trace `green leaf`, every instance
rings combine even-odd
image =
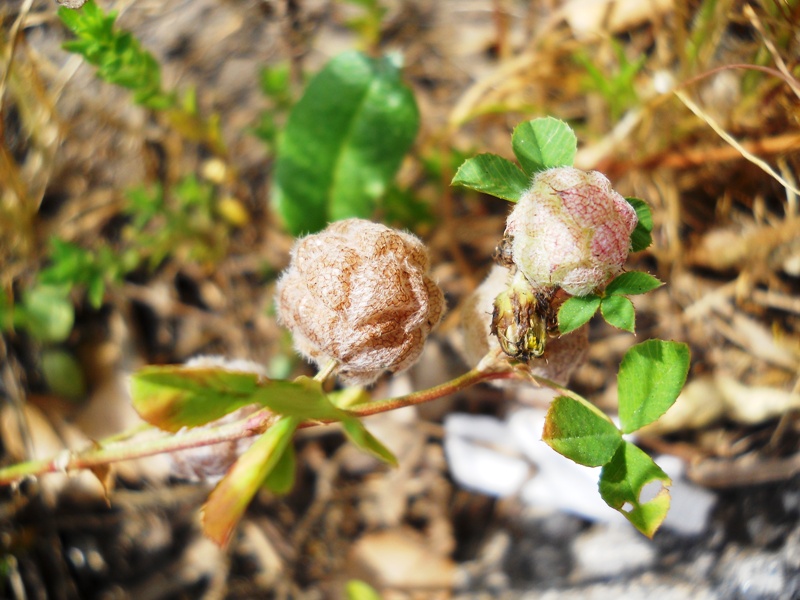
[[[636,211],[638,219],[637,225],[631,235],[631,243],[632,247],[631,252],[638,252],[644,250],[652,244],[652,237],[651,232],[653,228],[653,222],[651,210],[645,201],[637,198],[630,197],[626,199]]]
[[[169,366],[146,366],[131,376],[131,393],[133,406],[142,418],[153,425],[168,431],[177,431],[181,428],[199,426],[218,419],[239,408],[255,403],[255,397],[260,388],[258,375],[253,373],[236,372],[214,367],[198,368],[179,365]]]
[[[517,202],[526,189],[530,186],[530,181],[523,171],[512,162],[502,157],[486,153],[468,159],[460,166],[450,185],[457,185],[495,196],[513,202]]]
[[[398,464],[396,457],[378,440],[368,431],[360,420],[356,418],[350,417],[342,421],[342,426],[349,440],[362,450],[384,462],[397,468]]]
[[[72,354],[62,349],[47,349],[42,352],[41,359],[42,372],[50,390],[55,394],[61,397],[75,402],[83,400],[86,395],[86,383],[83,371],[79,363]]]
[[[543,436],[543,440],[557,452],[579,464],[592,467],[604,465],[613,457],[622,440],[620,431],[599,409],[565,396],[561,396],[553,400],[546,416]]]
[[[630,433],[655,421],[670,408],[677,398],[686,380],[690,363],[690,352],[687,344],[675,342],[658,340],[649,340],[632,347],[627,351],[621,363],[618,375],[619,415],[623,433]]]
[[[275,495],[284,495],[290,492],[294,484],[295,479],[296,461],[296,457],[293,445],[288,444],[275,465],[264,481],[264,486]]]
[[[600,307],[602,315],[607,322],[615,327],[634,333],[635,329],[635,311],[632,303],[627,297],[616,295],[612,295],[602,299]]]
[[[74,322],[74,308],[68,296],[68,286],[44,285],[37,285],[23,293],[21,301],[14,312],[14,325],[28,331],[33,337],[43,342],[62,342],[71,334]]]
[[[638,295],[646,293],[655,289],[663,285],[663,283],[655,277],[647,273],[634,271],[621,274],[609,283],[605,290],[605,295]]]
[[[347,52],[333,59],[310,82],[303,96],[292,108],[278,151],[273,180],[272,201],[292,234],[320,231],[330,221],[353,217],[369,217],[387,189],[416,135],[419,122],[418,110],[411,90],[402,82],[400,71],[389,58],[374,59],[357,52]]]
[[[292,416],[304,420],[341,420],[347,417],[346,413],[336,408],[327,398],[321,388],[320,383],[303,376],[292,382],[265,378],[253,373],[231,371],[217,367],[189,367],[178,365],[174,366],[151,366],[143,368],[131,377],[131,394],[134,407],[143,419],[162,429],[176,431],[183,427],[199,426],[220,418],[236,409],[252,404],[259,404],[279,414]]]
[[[359,580],[349,580],[346,585],[345,596],[346,594],[346,600],[381,600],[381,597],[377,591],[366,583]]]
[[[566,123],[552,117],[546,117],[522,123],[515,128],[512,135],[512,144],[513,150],[523,169],[529,177],[539,172],[550,168],[566,166],[572,166],[577,149],[577,140],[573,131]]]
[[[202,510],[203,529],[206,536],[222,547],[228,543],[235,527],[240,520],[253,497],[279,462],[282,456],[291,442],[293,434],[300,421],[293,417],[282,417],[255,441],[255,442],[234,464],[226,475],[217,485],[209,496]]]
[[[649,456],[633,444],[626,441],[619,448],[611,461],[601,471],[599,486],[601,496],[607,504],[622,514],[641,532],[651,539],[667,515],[670,503],[669,493],[665,486],[669,486],[672,482],[665,472],[655,464]],[[645,499],[642,494],[644,487],[657,481],[660,489],[653,499]]]
[[[572,297],[568,299],[563,303],[558,312],[559,333],[565,334],[577,329],[589,321],[596,312],[599,307],[602,299],[596,295],[591,294],[583,297]]]

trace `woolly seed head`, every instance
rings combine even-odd
[[[421,353],[426,337],[441,319],[445,306],[443,293],[429,275],[429,258],[424,245],[413,235],[360,219],[349,219],[331,224],[321,232],[298,240],[292,248],[290,265],[278,282],[276,304],[279,321],[293,333],[296,350],[322,368],[332,359],[339,361],[338,374],[347,385],[366,385],[374,382],[383,371],[400,372],[412,366]]]
[[[621,271],[630,249],[630,236],[638,221],[635,210],[622,196],[613,190],[607,178],[597,171],[586,172],[572,167],[560,167],[538,173],[509,216],[505,234],[511,241],[513,261],[536,291],[559,288],[575,296],[584,296],[602,288],[608,280]]]

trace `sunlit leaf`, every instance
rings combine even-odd
[[[512,162],[502,157],[486,153],[468,159],[460,166],[450,185],[457,185],[495,196],[513,202],[517,202],[522,194],[530,185],[530,181],[523,171]]]
[[[633,333],[635,328],[635,311],[632,303],[627,297],[616,295],[612,295],[603,298],[600,305],[602,314],[605,320],[613,326]]]
[[[546,416],[544,430],[542,439],[555,450],[564,456],[582,465],[593,467],[606,464],[614,455],[622,440],[620,430],[597,409],[585,405],[572,398],[561,396],[553,400]]]
[[[552,117],[546,117],[522,123],[515,128],[512,135],[512,144],[513,150],[523,169],[529,177],[539,172],[550,168],[566,166],[572,166],[577,149],[577,142],[574,132],[566,123]]]
[[[690,353],[687,344],[660,340],[649,340],[628,349],[619,367],[618,380],[619,414],[622,429],[626,434],[635,431],[656,420],[670,408],[677,398],[686,380],[690,363]]]
[[[564,302],[559,309],[558,314],[559,333],[565,334],[577,329],[589,321],[596,312],[600,305],[601,297],[591,294],[583,297],[571,297]]]
[[[302,98],[292,107],[279,147],[273,175],[272,202],[292,234],[320,231],[331,221],[352,217],[369,217],[388,188],[403,158],[417,134],[419,116],[412,90],[403,83],[400,70],[391,58],[371,58],[359,52],[347,52],[331,60],[309,83]]]
[[[194,427],[216,420],[237,409],[252,404],[258,404],[280,414],[297,417],[303,420],[341,420],[345,415],[328,400],[319,383],[304,377],[291,381],[269,379],[253,373],[231,371],[217,367],[189,367],[179,365],[175,366],[151,366],[143,368],[131,377],[131,393],[134,407],[145,420],[156,426],[169,431],[176,431],[183,427]]]
[[[670,506],[670,497],[667,488],[672,482],[666,473],[652,461],[650,457],[635,445],[624,441],[610,462],[602,468],[599,486],[600,494],[607,504],[622,514],[641,532],[651,539],[665,518]],[[643,497],[654,485],[658,491],[650,498]]]
[[[346,600],[381,600],[380,594],[373,588],[365,582],[358,580],[349,580],[346,585],[345,594],[346,592]]]
[[[282,417],[255,441],[255,442],[235,463],[210,494],[202,510],[202,517],[204,533],[219,546],[225,546],[253,497],[279,462],[282,455],[292,440],[292,436],[300,421],[293,417]]]
[[[605,290],[606,295],[637,295],[646,293],[655,289],[663,285],[663,283],[655,277],[647,273],[634,271],[621,274],[608,284]]]

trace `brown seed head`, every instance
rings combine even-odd
[[[332,359],[339,361],[338,374],[346,384],[365,385],[373,383],[383,371],[399,372],[408,368],[418,359],[428,334],[438,323],[444,311],[444,296],[429,274],[429,259],[425,247],[415,236],[361,219],[349,219],[331,224],[324,231],[298,240],[292,250],[290,265],[278,282],[276,304],[279,321],[293,332],[296,350],[322,368]]]

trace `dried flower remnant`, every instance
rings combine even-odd
[[[399,372],[409,368],[418,359],[427,336],[440,320],[445,306],[443,294],[429,274],[430,263],[426,249],[416,236],[360,219],[349,219],[331,224],[324,231],[298,240],[291,251],[291,264],[278,282],[276,303],[279,321],[293,332],[296,350],[322,368],[331,360],[338,361],[337,374],[348,385],[372,384],[383,371]]]
[[[490,334],[493,318],[493,308],[498,297],[508,290],[514,277],[508,269],[499,265],[495,265],[485,280],[463,304],[461,312],[461,328],[464,336],[462,353],[467,363],[474,367],[491,351],[501,347],[501,343],[496,336]],[[588,326],[584,326],[573,332],[557,337],[548,337],[541,358],[531,358],[527,365],[532,375],[549,379],[566,386],[575,369],[583,363],[588,352]]]
[[[601,288],[621,271],[630,249],[630,236],[637,224],[636,212],[623,196],[614,191],[606,177],[595,171],[586,172],[572,167],[560,167],[543,171],[534,177],[532,185],[522,196],[507,220],[505,236],[511,240],[511,251],[514,263],[528,280],[535,291],[562,289],[575,296],[584,296]]]

